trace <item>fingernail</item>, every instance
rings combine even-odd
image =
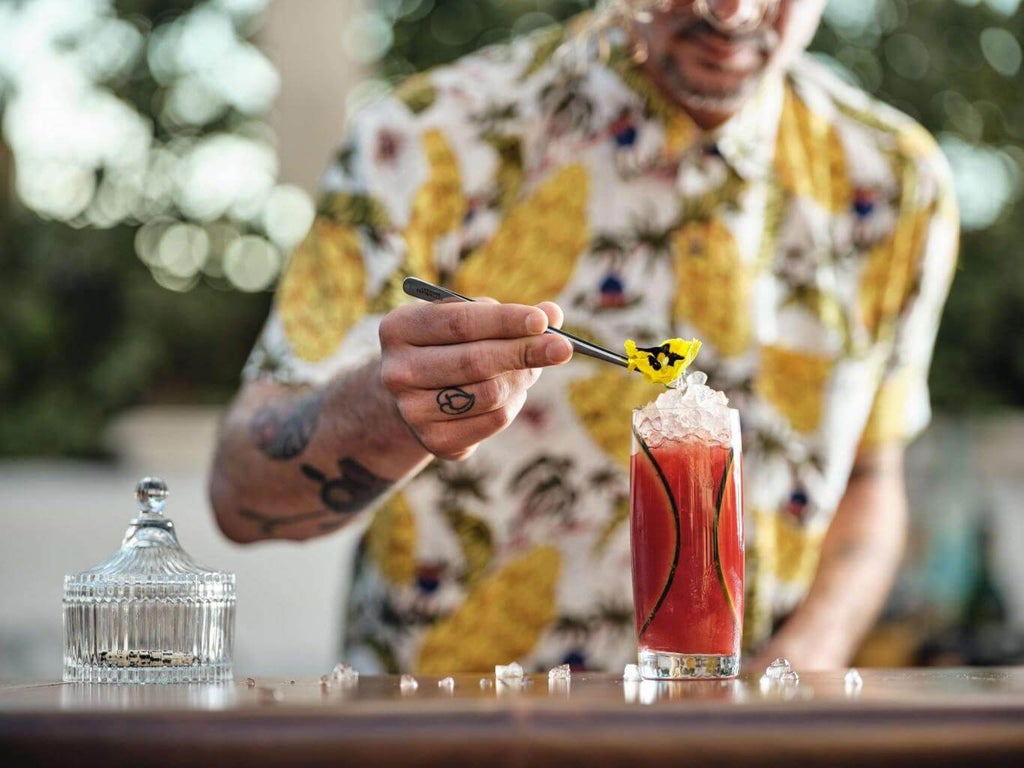
[[[526,319],[526,327],[528,335],[537,335],[544,332],[548,326],[546,316],[539,312],[531,312]]]
[[[559,337],[554,337],[548,344],[546,350],[546,355],[549,362],[554,363],[562,363],[568,361],[571,357],[573,351],[571,345],[566,339]]]

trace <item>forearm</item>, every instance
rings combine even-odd
[[[847,664],[882,610],[896,575],[905,545],[907,521],[907,504],[903,479],[902,448],[884,448],[858,460],[846,491],[823,543],[818,569],[807,597],[769,644],[764,657],[785,656],[802,669],[835,668]]]
[[[290,387],[266,380],[248,383],[229,410],[221,430],[210,483],[210,494],[219,527],[233,541],[248,542],[269,538],[306,539],[338,529],[390,490],[395,483],[421,468],[430,457],[399,416],[393,400],[380,384],[379,361],[375,361],[335,379],[321,389]]]

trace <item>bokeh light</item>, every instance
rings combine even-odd
[[[279,250],[300,240],[311,220],[312,201],[297,187],[277,187],[278,164],[273,137],[264,119],[279,91],[279,76],[266,56],[249,41],[268,0],[206,0],[150,27],[141,17],[121,17],[112,0],[33,0],[0,6],[0,101],[3,110],[3,137],[14,155],[17,195],[26,206],[45,218],[91,227],[139,226],[135,250],[159,284],[177,291],[190,289],[204,275],[219,277],[226,249],[243,235],[249,238],[233,258],[233,274],[242,275],[238,286],[248,291],[271,287],[280,269]],[[251,271],[237,261],[251,254],[258,263]],[[148,89],[121,87],[128,83],[149,83]],[[222,236],[225,230],[237,233],[229,242]]]

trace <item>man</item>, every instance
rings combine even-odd
[[[354,568],[345,643],[345,657],[365,670],[476,671],[516,659],[531,667],[621,668],[634,654],[628,539],[629,410],[658,394],[637,377],[593,360],[573,360],[567,342],[543,330],[561,324],[608,347],[694,335],[706,344],[698,364],[741,411],[744,428],[748,589],[744,639],[754,664],[781,654],[805,670],[846,664],[882,606],[901,557],[907,515],[902,474],[903,445],[929,421],[926,375],[939,316],[953,270],[957,228],[946,169],[931,139],[909,119],[871,100],[801,53],[820,19],[823,0],[684,1],[606,27],[592,16],[419,76],[357,117],[324,181],[325,194],[311,234],[292,256],[268,324],[246,370],[246,383],[225,422],[210,488],[218,523],[232,540],[307,539],[361,519],[367,526]],[[431,305],[406,301],[399,285],[410,274],[502,302]]]

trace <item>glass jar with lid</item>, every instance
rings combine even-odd
[[[196,563],[180,546],[172,521],[162,514],[168,494],[167,486],[158,478],[144,478],[135,489],[141,511],[131,520],[120,548],[104,562],[88,570],[64,577],[64,682],[115,683],[209,683],[231,681],[235,604],[235,575],[207,568]]]

